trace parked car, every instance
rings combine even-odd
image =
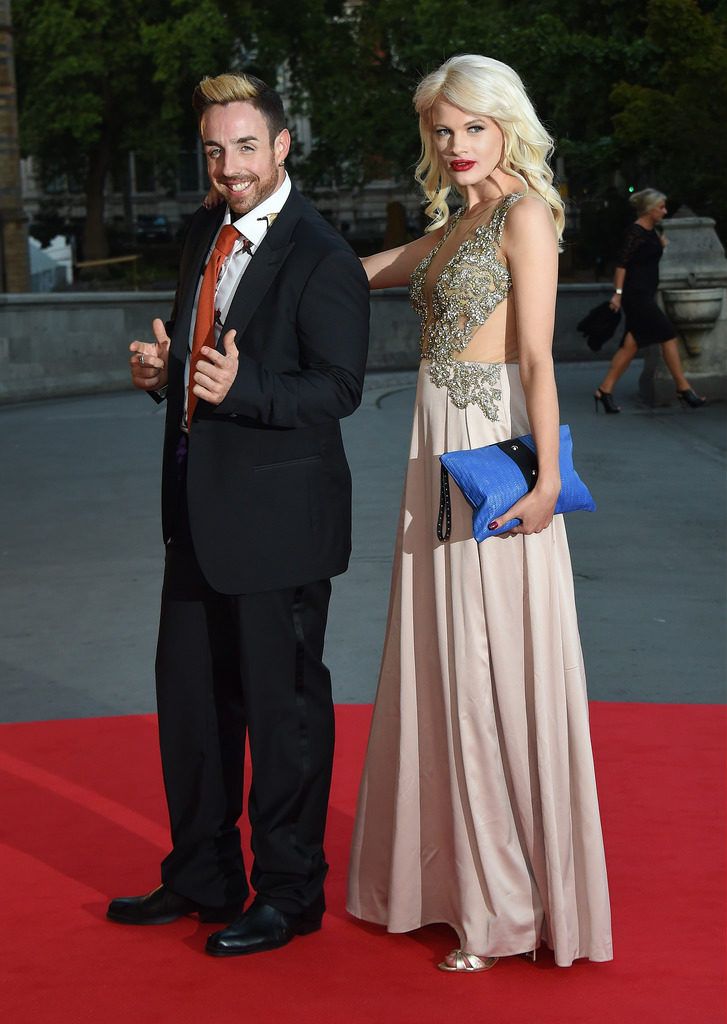
[[[164,215],[153,215],[139,214],[136,219],[135,236],[138,241],[170,241],[172,237],[171,227],[168,218]]]

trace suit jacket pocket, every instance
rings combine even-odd
[[[322,473],[320,455],[316,455],[253,466],[250,494],[252,502],[252,520],[256,523],[259,535],[275,541],[280,556],[294,557],[303,548],[317,543],[316,535],[320,518]]]
[[[253,472],[257,472],[282,469],[297,466],[303,466],[307,464],[321,463],[321,456],[317,454],[312,455],[296,459],[292,459],[271,463],[257,465],[253,466]]]

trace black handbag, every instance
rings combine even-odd
[[[598,351],[614,334],[619,324],[621,317],[621,310],[613,310],[607,300],[592,309],[577,325],[577,330],[584,335],[589,348],[593,351]]]

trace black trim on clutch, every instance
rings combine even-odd
[[[537,482],[538,470],[537,454],[526,444],[518,439],[510,439],[495,445],[518,466],[524,478],[528,492],[532,491]]]

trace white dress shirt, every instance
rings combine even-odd
[[[228,206],[205,263],[205,268],[215,241],[223,227],[231,224],[250,241],[253,255],[261,243],[274,217],[269,221],[270,215],[279,213],[291,192],[291,181],[286,172],[282,183],[278,189],[252,210],[233,221]],[[243,251],[243,242],[241,237],[229,257],[225,259],[218,279],[215,297],[215,344],[219,341],[221,326],[224,322],[241,279],[251,260],[251,255]],[[190,326],[185,374],[185,394],[183,426],[186,425],[190,362],[200,289],[204,272],[204,267],[197,286]]]

